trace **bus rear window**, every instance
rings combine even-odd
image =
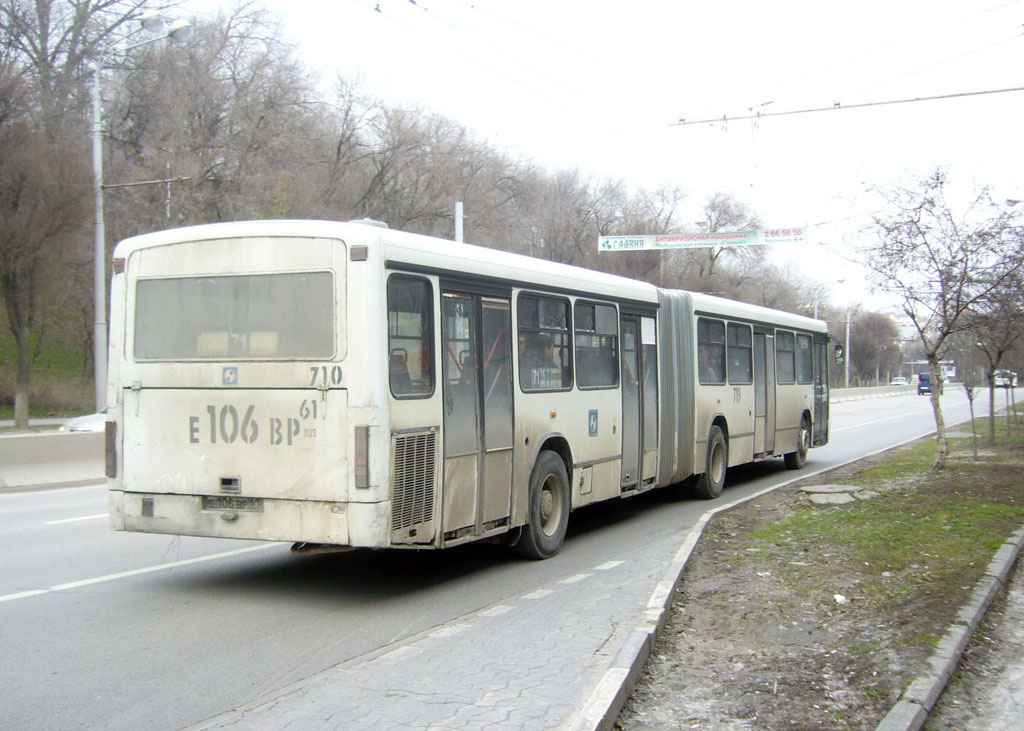
[[[134,356],[136,360],[304,359],[324,359],[333,357],[335,350],[335,306],[333,276],[329,271],[275,274],[154,279],[139,280],[136,285]]]

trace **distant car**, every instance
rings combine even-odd
[[[105,424],[107,420],[107,412],[104,410],[99,412],[70,419],[58,428],[60,432],[101,432],[105,430]]]
[[[903,386],[908,385],[908,379],[901,376],[897,376],[890,381],[889,385],[894,386]]]
[[[918,373],[917,394],[919,395],[932,392],[932,385],[930,373]],[[940,378],[939,387],[940,396],[943,392],[943,385]]]
[[[997,387],[1008,388],[1017,386],[1017,374],[1004,370],[997,370],[994,375],[994,385]]]

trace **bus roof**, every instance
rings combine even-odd
[[[537,288],[568,292],[590,293],[595,296],[636,301],[656,306],[658,288],[648,283],[602,272],[503,251],[396,230],[364,221],[345,222],[277,219],[207,224],[159,231],[127,238],[115,246],[114,257],[127,258],[134,251],[192,241],[255,237],[337,238],[351,244],[372,242],[382,247],[386,264],[393,268],[417,270],[503,282],[522,288]],[[666,290],[672,294],[692,297],[694,312],[707,312],[749,321],[759,321],[816,332],[827,332],[826,323],[810,318],[705,294]]]
[[[694,312],[714,314],[748,321],[768,323],[785,327],[823,333],[827,332],[827,323],[808,317],[760,306],[700,293],[688,293],[692,299]]]
[[[374,242],[382,247],[385,261],[394,268],[419,268],[425,271],[506,282],[512,286],[545,288],[568,292],[588,292],[598,296],[644,302],[656,307],[658,290],[651,284],[619,276],[527,256],[395,230],[362,222],[339,222],[308,220],[264,220],[201,225],[160,231],[125,239],[117,245],[113,256],[126,258],[138,250],[183,242],[232,238],[281,236],[341,239],[350,244]]]

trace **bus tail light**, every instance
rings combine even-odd
[[[354,469],[355,485],[356,488],[367,488],[370,486],[369,477],[368,460],[369,446],[369,426],[355,426],[354,462],[355,470]]]
[[[117,478],[117,465],[116,446],[117,426],[116,422],[108,421],[105,424],[105,473],[108,478]]]

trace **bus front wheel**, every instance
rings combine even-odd
[[[723,432],[719,426],[713,425],[709,431],[705,472],[698,477],[695,486],[695,492],[698,497],[705,499],[714,499],[720,495],[724,487],[728,461],[728,444]]]
[[[518,554],[527,558],[544,559],[553,556],[559,549],[566,533],[570,505],[569,482],[566,467],[560,456],[552,451],[546,450],[541,452],[531,474],[529,494],[527,522],[522,527],[520,536],[513,546]]]
[[[793,452],[784,454],[784,462],[787,469],[796,470],[803,468],[806,463],[807,456],[810,444],[811,434],[811,427],[806,417],[801,420],[798,436],[797,449]]]

